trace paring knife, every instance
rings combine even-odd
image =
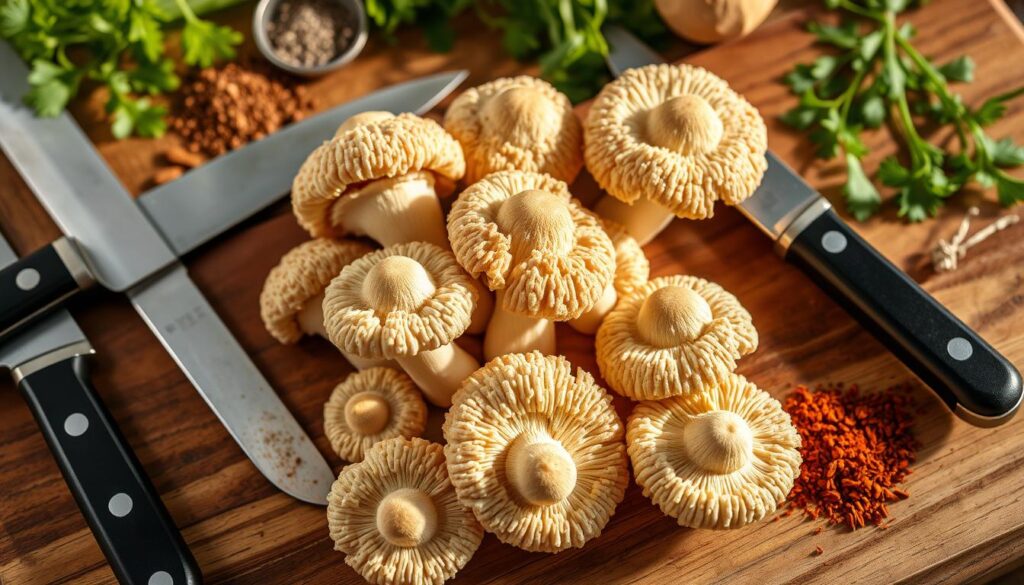
[[[68,486],[119,582],[129,585],[160,583],[198,585],[202,579],[198,566],[145,472],[90,383],[85,358],[94,352],[91,345],[67,311],[59,308],[0,345],[0,366],[9,369],[31,410]],[[0,236],[0,268],[18,260],[5,240]]]
[[[194,231],[202,240],[189,240],[179,235],[194,229],[195,216],[183,216],[174,209],[156,214],[154,227],[126,192],[67,113],[54,120],[36,119],[19,101],[26,88],[27,70],[8,45],[0,43],[0,145],[65,233],[73,234],[75,240],[62,239],[0,272],[0,311],[10,323],[26,323],[30,314],[73,292],[91,277],[112,290],[126,291],[140,314],[256,466],[275,486],[302,500],[323,505],[333,475],[321,455],[195,287],[167,242],[178,241],[174,249],[183,253],[270,203],[285,191],[256,197],[252,190],[261,177],[293,176],[301,160],[290,167],[287,159],[300,149],[307,153],[332,133],[344,118],[369,109],[409,110],[432,104],[452,90],[465,75],[461,72],[429,79],[430,92],[414,81],[403,90],[386,90],[383,102],[371,96],[303,122],[302,126],[321,130],[314,138],[309,131],[285,131],[194,171],[200,178],[223,167],[234,169],[235,178],[249,186],[249,199],[218,211],[209,208],[198,220],[205,228]],[[231,200],[232,180],[224,180],[226,192],[200,195]],[[243,155],[244,151],[255,152],[253,160]],[[182,180],[182,188],[191,190],[190,183]],[[284,134],[286,142],[275,140]]]
[[[991,427],[1007,422],[1019,408],[1023,396],[1020,372],[1004,357],[859,236],[831,208],[830,203],[769,151],[768,168],[761,185],[752,197],[737,206],[740,212],[776,242],[776,252],[799,267],[895,354],[960,418],[976,426]],[[611,48],[606,61],[615,76],[630,68],[663,62],[662,58],[627,31],[619,27],[605,27],[604,32]]]

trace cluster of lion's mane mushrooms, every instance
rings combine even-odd
[[[373,584],[439,584],[455,575],[471,558],[486,531],[520,549],[553,553],[583,545],[600,534],[626,492],[629,461],[642,492],[683,527],[734,529],[769,516],[786,497],[800,468],[799,436],[778,401],[735,372],[739,358],[756,350],[758,338],[750,315],[734,296],[716,284],[692,275],[651,276],[642,248],[675,217],[710,218],[717,200],[734,205],[753,194],[766,168],[766,128],[756,109],[712,73],[696,67],[660,65],[631,70],[604,88],[581,125],[566,97],[542,80],[526,77],[500,79],[469,90],[453,101],[442,124],[410,114],[364,113],[352,118],[308,157],[294,181],[291,201],[297,221],[314,238],[285,254],[267,278],[260,300],[262,320],[275,339],[288,345],[309,334],[326,338],[357,370],[335,388],[324,408],[324,430],[332,447],[346,462],[329,494],[328,519],[331,538],[353,568]],[[614,392],[637,403],[624,426],[600,382],[557,353],[555,321],[596,336],[596,357],[603,379]],[[591,211],[573,197],[569,187],[584,165],[607,194]],[[418,438],[427,427],[428,402],[444,410],[443,445]],[[484,365],[458,342],[466,333],[483,336]],[[441,204],[463,181],[446,218]]]

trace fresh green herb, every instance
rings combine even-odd
[[[915,222],[935,215],[948,198],[972,181],[984,187],[995,186],[1000,203],[1008,206],[1024,200],[1024,182],[1003,170],[1024,164],[1024,149],[1008,138],[994,140],[983,129],[1006,114],[1006,102],[1024,93],[1022,88],[994,97],[972,110],[950,87],[950,83],[974,80],[974,62],[965,55],[943,65],[934,64],[913,45],[914,29],[908,24],[898,25],[896,15],[921,4],[922,0],[825,0],[826,7],[840,11],[845,19],[837,26],[812,21],[807,27],[820,43],[836,50],[808,64],[799,64],[783,79],[800,98],[800,104],[782,116],[784,123],[808,133],[819,157],[829,159],[843,154],[848,175],[844,193],[849,211],[857,220],[866,220],[882,206],[882,196],[861,166],[868,149],[859,137],[863,130],[891,122],[906,150],[904,160],[892,156],[883,161],[876,175],[878,182],[895,190],[899,216]],[[938,148],[922,136],[917,122],[923,117],[956,131],[957,149]]]
[[[148,97],[175,90],[180,82],[173,61],[165,55],[164,29],[173,18],[179,16],[184,19],[182,38],[183,61],[188,65],[205,67],[220,59],[230,59],[243,37],[237,31],[200,19],[185,0],[174,0],[173,11],[168,12],[158,0],[80,0],[73,2],[58,0],[0,0],[0,33],[32,67],[28,79],[30,88],[24,99],[40,116],[52,117],[60,114],[85,82],[93,82],[106,86],[109,95],[106,105],[114,137],[122,138],[133,134],[146,137],[161,136],[166,130],[166,108],[156,104]]]
[[[593,96],[610,78],[604,59],[609,49],[601,31],[602,24],[617,23],[629,28],[646,40],[657,40],[666,32],[651,0],[366,0],[367,13],[373,23],[389,36],[402,24],[417,24],[422,27],[432,50],[447,51],[453,44],[454,34],[448,23],[455,16],[472,8],[484,24],[502,32],[502,45],[506,52],[518,59],[537,59],[541,67],[541,75],[577,102]]]

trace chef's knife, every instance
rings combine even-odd
[[[64,232],[75,235],[89,272],[110,289],[126,292],[138,312],[257,468],[278,488],[302,501],[324,505],[333,473],[318,450],[204,298],[157,230],[152,226],[67,113],[53,119],[39,119],[19,101],[26,88],[27,69],[7,44],[0,43],[0,145]],[[28,295],[61,267],[50,262],[28,267],[16,266],[9,274],[16,290]]]
[[[739,211],[776,242],[776,249],[782,257],[798,266],[866,327],[930,387],[957,416],[977,426],[995,426],[1007,422],[1021,406],[1022,378],[1016,367],[853,231],[831,208],[830,203],[769,151],[768,168],[757,192],[738,206]],[[604,32],[611,48],[607,60],[613,74],[618,75],[626,69],[663,62],[662,58],[623,28],[607,27]]]
[[[60,308],[0,345],[0,366],[9,369],[31,410],[69,488],[118,580],[128,585],[146,585],[152,583],[199,584],[201,574],[192,555],[134,453],[121,434],[89,381],[86,359],[94,350],[69,313]],[[17,259],[5,240],[0,236],[0,267],[8,265]]]

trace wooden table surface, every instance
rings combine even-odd
[[[632,485],[602,536],[582,548],[555,555],[524,553],[488,537],[454,583],[471,583],[866,582],[956,582],[984,580],[1018,566],[1024,550],[1024,417],[997,429],[982,430],[957,421],[919,384],[914,392],[921,409],[915,430],[923,448],[906,487],[913,496],[893,505],[890,529],[813,531],[819,524],[794,516],[729,532],[686,530],[665,517]],[[96,348],[93,382],[151,477],[211,583],[357,583],[362,581],[331,548],[323,509],[297,502],[276,491],[258,474],[122,296],[95,289],[74,299],[70,308]],[[710,278],[735,293],[752,314],[761,338],[760,350],[741,362],[739,371],[781,399],[794,384],[845,381],[873,389],[913,380],[911,373],[797,270],[774,257],[769,241],[731,209],[721,208],[714,220],[677,223],[646,248],[655,275],[685,272]],[[282,203],[186,258],[190,274],[337,470],[344,463],[331,452],[322,430],[322,406],[330,391],[351,369],[325,341],[309,339],[289,348],[277,345],[264,330],[258,316],[258,293],[265,274],[281,254],[306,238]],[[15,388],[5,377],[0,383],[0,576],[4,584],[109,583],[114,579]],[[981,206],[983,221],[1003,213],[990,194],[972,193],[957,197],[938,219],[907,227],[890,208],[857,230],[1020,367],[1024,364],[1024,253],[1021,224],[973,249],[959,272],[934,274],[927,261],[934,240],[951,235],[969,202]],[[816,54],[800,25],[806,17],[785,5],[774,20],[747,39],[689,58],[716,71],[757,104],[769,122],[771,147],[836,202],[842,179],[838,165],[811,161],[806,143],[774,119],[795,102],[778,80],[794,62],[811,60]],[[966,51],[977,61],[976,82],[962,89],[968,104],[1010,88],[1024,78],[1024,47],[1020,27],[982,0],[938,0],[912,17],[920,32],[919,47],[942,62]],[[458,23],[463,39],[449,55],[430,54],[416,34],[403,34],[395,47],[374,42],[352,67],[315,83],[312,91],[327,106],[407,78],[452,67],[470,68],[472,83],[533,69],[503,57],[496,39],[467,20]],[[6,159],[0,165],[0,229],[22,255],[60,235]],[[74,112],[133,194],[143,190],[168,141],[112,141],[95,113],[99,97],[77,105]],[[559,325],[559,349],[576,364],[596,374],[592,340]],[[992,133],[1024,140],[1019,101]],[[870,169],[895,148],[885,132],[870,136]],[[596,187],[584,176],[573,189],[585,200],[596,195]],[[439,439],[439,415],[434,411],[430,436]],[[676,43],[668,53],[679,57],[688,47]],[[245,10],[237,9],[231,19],[244,24]],[[630,405],[617,401],[622,416]]]

